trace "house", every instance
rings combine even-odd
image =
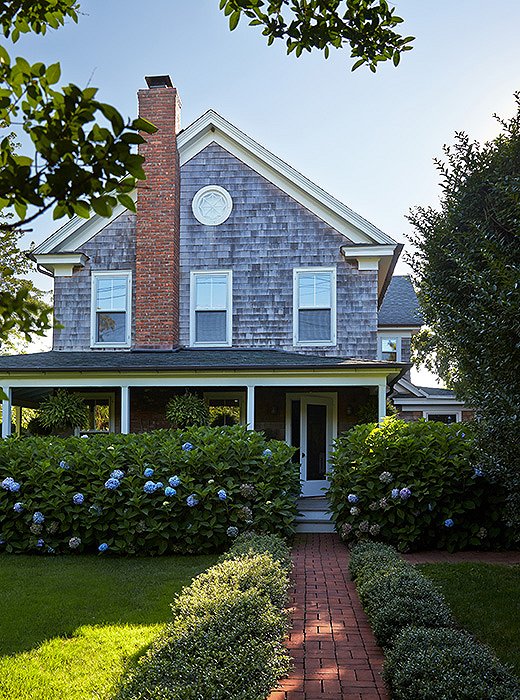
[[[392,276],[378,314],[378,359],[389,360],[411,363],[411,339],[421,328],[423,322],[417,297],[409,276]],[[410,422],[421,418],[449,423],[473,420],[474,411],[465,406],[464,402],[457,398],[453,391],[445,388],[419,386],[412,384],[409,368],[393,386],[390,398],[397,410],[400,418]]]
[[[388,352],[395,325],[387,326],[377,317],[402,246],[210,109],[187,128],[180,129],[180,99],[168,75],[147,78],[147,89],[138,91],[139,113],[159,128],[142,147],[148,179],[136,191],[137,216],[118,206],[110,218],[71,219],[32,252],[39,269],[54,277],[55,316],[61,325],[55,329],[51,352],[0,358],[0,382],[8,398],[2,403],[5,416],[12,407],[37,406],[40,399],[60,386],[83,394],[91,409],[91,428],[127,433],[167,426],[164,407],[171,396],[188,391],[201,393],[212,407],[231,406],[247,425],[298,447],[304,496],[316,496],[325,488],[329,449],[334,437],[358,421],[370,405],[375,409],[374,418],[385,416],[387,391],[407,370],[409,327],[401,326],[399,351]],[[9,436],[11,426],[4,420],[2,435]]]

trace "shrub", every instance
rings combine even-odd
[[[222,556],[222,560],[233,559],[239,559],[246,555],[257,554],[269,554],[273,560],[277,561],[285,571],[290,572],[292,568],[290,549],[284,541],[275,535],[265,534],[263,535],[252,532],[247,532],[238,536],[230,549]]]
[[[97,435],[87,438],[33,438],[3,440],[0,445],[0,482],[5,481],[5,487],[0,489],[0,539],[7,552],[76,552],[96,550],[129,554],[161,554],[167,552],[200,552],[224,549],[235,535],[252,529],[264,533],[290,534],[293,530],[299,486],[299,470],[291,461],[293,449],[281,442],[266,441],[263,435],[238,426],[222,428],[195,428],[185,431],[165,431],[135,435]],[[35,513],[41,513],[43,520],[34,521]]]
[[[281,565],[267,553],[256,554],[252,551],[257,545],[264,550],[267,540],[261,544],[252,538],[251,554],[238,555],[240,545],[233,548],[236,558],[224,560],[196,578],[191,585],[181,592],[172,606],[174,618],[161,636],[140,660],[136,668],[123,681],[116,700],[264,700],[281,676],[287,673],[290,665],[287,651],[283,648],[282,639],[287,630],[287,615],[283,609],[287,596],[289,580]],[[278,552],[286,545],[271,538],[269,547]]]
[[[423,548],[445,548],[451,551],[463,548],[508,545],[510,536],[499,520],[505,496],[503,489],[498,484],[492,484],[478,467],[474,467],[475,451],[470,426],[423,421],[410,423],[390,418],[381,425],[369,424],[355,427],[335,442],[329,499],[338,531],[346,541],[352,542],[368,538],[392,544],[402,551]]]
[[[68,429],[80,428],[85,425],[88,419],[88,408],[83,398],[77,394],[69,392],[63,389],[58,389],[55,394],[47,396],[40,404],[40,412],[38,418],[38,422],[45,428],[53,430],[62,431]]]
[[[209,408],[203,399],[196,395],[187,392],[184,394],[175,396],[168,401],[165,414],[168,421],[172,423],[173,428],[184,429],[195,426],[209,426],[210,418]]]
[[[451,629],[431,629],[408,627],[398,636],[392,649],[388,654],[384,669],[384,676],[392,691],[392,697],[396,700],[514,700],[520,697],[520,684],[507,667],[501,664],[487,648],[477,642],[467,633]]]

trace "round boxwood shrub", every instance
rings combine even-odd
[[[425,548],[460,549],[508,545],[510,536],[500,519],[506,495],[500,485],[490,483],[485,473],[475,464],[476,454],[470,426],[423,421],[409,423],[389,417],[381,425],[373,424],[358,425],[337,439],[332,457],[333,467],[329,497],[337,529],[345,541],[354,542],[364,539],[378,540],[395,546],[401,551]]]
[[[8,439],[0,442],[0,552],[67,552],[98,551],[104,554],[161,554],[167,552],[200,552],[224,549],[241,533],[252,530],[285,536],[293,532],[297,497],[300,487],[298,467],[291,460],[294,450],[283,442],[267,441],[262,434],[246,430],[242,425],[222,428],[199,427],[183,431],[164,431],[127,435],[97,435],[89,437]]]

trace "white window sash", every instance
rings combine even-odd
[[[100,271],[92,271],[91,278],[91,348],[123,348],[130,347],[131,343],[131,307],[132,273],[128,270],[122,271],[118,270]],[[114,278],[126,280],[126,298],[125,309],[97,308],[97,292],[98,280],[104,278]],[[120,342],[103,342],[97,340],[97,314],[104,313],[125,313],[125,326],[126,336],[124,341]]]
[[[309,267],[307,268],[297,268],[293,269],[293,346],[299,346],[318,347],[335,346],[337,341],[336,286],[336,268],[329,268]],[[299,281],[300,275],[305,273],[330,274],[330,306],[318,306],[300,305],[299,292]],[[299,310],[330,310],[331,322],[331,338],[324,340],[300,340],[299,335]]]
[[[190,325],[189,334],[191,347],[232,347],[232,270],[192,270],[190,273]],[[226,303],[226,307],[214,306],[208,307],[196,305],[196,294],[197,278],[204,276],[217,276],[227,276]],[[221,342],[208,341],[206,342],[196,341],[196,314],[198,311],[217,312],[226,312],[226,340]]]
[[[382,360],[383,348],[382,350],[383,340],[396,340],[396,361],[401,363],[402,351],[402,337],[392,333],[380,333],[378,336],[378,352],[377,359]]]

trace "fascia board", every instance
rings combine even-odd
[[[359,244],[395,246],[395,241],[359,215],[238,129],[214,111],[210,110],[179,134],[177,139],[181,166],[190,160],[212,142],[217,143],[296,200],[338,231],[354,242]]]
[[[105,218],[95,214],[88,220],[77,216],[72,217],[68,222],[37,246],[32,252],[35,255],[39,255],[74,250],[83,245],[95,235],[125,212],[130,213],[128,209],[121,204],[117,204],[114,208],[111,216]],[[135,190],[129,194],[135,203],[137,199],[137,191]]]
[[[410,337],[420,331],[422,325],[413,326],[407,325],[386,325],[378,324],[378,332],[381,334],[396,334],[400,335],[404,337]]]
[[[399,385],[403,387],[407,391],[416,397],[427,397],[427,394],[415,385],[404,378],[401,378],[394,387],[394,389]]]
[[[464,402],[457,399],[445,397],[446,398],[415,398],[393,398],[394,403],[405,406],[410,406],[415,405],[423,407],[424,406],[434,406],[438,407],[443,406],[465,406]]]

